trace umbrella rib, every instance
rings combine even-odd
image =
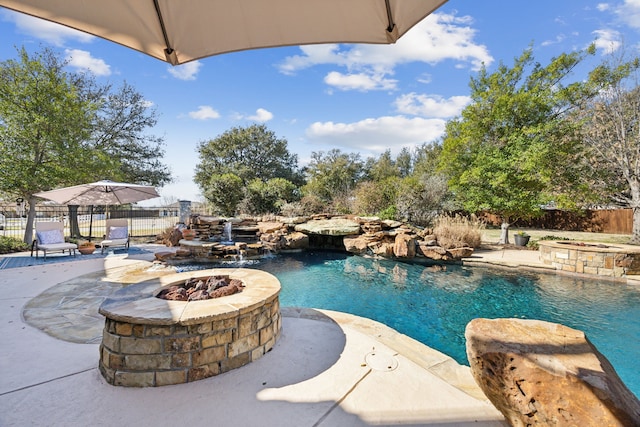
[[[174,49],[173,49],[169,40],[164,21],[158,0],[153,1],[157,15],[158,19],[166,46],[164,52],[168,62],[169,62],[173,65],[177,65],[177,56]]]
[[[388,23],[387,32],[391,33],[393,30],[395,26],[391,9],[390,0],[385,0],[386,10],[387,11]]]

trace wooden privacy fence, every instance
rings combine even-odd
[[[518,220],[514,225],[518,227],[524,227],[542,229],[604,233],[617,234],[632,234],[633,214],[632,209],[612,209],[610,210],[591,210],[578,213],[568,211],[556,210],[548,210],[540,217],[529,220]],[[496,226],[500,226],[500,221],[498,217],[492,214],[485,213],[478,216],[488,224]]]

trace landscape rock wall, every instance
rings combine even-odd
[[[225,223],[231,223],[233,241],[257,243],[272,253],[291,250],[322,249],[340,250],[355,254],[389,258],[408,259],[420,259],[438,261],[452,261],[471,256],[473,249],[468,247],[451,249],[446,249],[438,245],[436,237],[428,229],[421,229],[399,221],[383,220],[376,217],[342,216],[334,216],[321,214],[308,217],[254,217],[228,218],[197,215],[191,215],[187,225],[196,232],[195,242],[209,242],[223,239]],[[177,246],[180,240],[178,233],[171,232],[172,240],[167,244]],[[191,248],[198,245],[192,242]]]

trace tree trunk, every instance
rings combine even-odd
[[[632,230],[631,243],[636,244],[640,244],[640,207],[636,207],[638,206],[632,208],[633,214],[633,221]]]
[[[27,220],[25,228],[25,233],[23,239],[24,243],[31,244],[33,240],[33,235],[34,223],[36,212],[36,197],[32,195],[28,197],[29,212],[28,210]]]
[[[78,205],[68,205],[69,216],[70,236],[73,238],[80,238],[82,237],[80,233],[78,221]]]
[[[504,220],[501,224],[501,232],[499,244],[509,244],[509,238],[508,231],[511,224]]]
[[[633,214],[631,244],[640,244],[640,180],[636,178],[637,179],[628,179],[630,190],[631,201],[630,206],[632,210]]]

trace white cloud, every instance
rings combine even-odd
[[[344,90],[352,86],[358,90],[365,90],[366,85],[361,82],[368,76],[369,84],[374,75],[379,82],[389,84],[395,81],[384,78],[387,74],[392,74],[395,67],[403,63],[418,62],[434,64],[447,60],[454,60],[458,65],[478,70],[482,64],[490,65],[493,61],[486,46],[478,44],[473,41],[476,31],[470,26],[472,19],[468,16],[459,17],[453,14],[434,13],[430,15],[409,31],[395,45],[367,45],[363,44],[347,45],[330,44],[306,46],[300,47],[301,55],[287,57],[278,67],[283,74],[293,74],[300,70],[318,65],[332,65],[346,68],[348,73],[336,74],[330,73],[324,80],[328,82],[341,83],[336,85]],[[349,84],[347,77],[359,82]],[[377,84],[373,88],[380,89]]]
[[[69,41],[84,43],[90,43],[95,37],[86,33],[75,30],[68,27],[24,14],[11,11],[7,11],[4,15],[11,21],[13,21],[20,32],[38,38],[58,47],[64,46]]]
[[[622,43],[620,33],[614,30],[596,30],[591,33],[596,35],[595,44],[596,48],[602,50],[604,54],[608,54],[614,52],[619,49]]]
[[[193,111],[188,113],[189,117],[198,120],[205,120],[216,119],[220,117],[220,114],[210,106],[199,106],[197,111]]]
[[[621,20],[631,27],[640,30],[640,0],[625,0],[623,4],[616,8],[615,13],[619,16]]]
[[[273,114],[267,110],[262,108],[259,108],[256,110],[256,114],[252,116],[248,116],[247,119],[258,122],[266,122],[272,119],[273,118]]]
[[[541,43],[542,46],[547,46],[551,45],[558,44],[562,43],[566,38],[567,37],[563,34],[559,34],[561,35],[556,36],[556,38],[551,40],[547,40]]]
[[[111,68],[104,60],[92,57],[90,52],[77,49],[66,49],[65,52],[68,65],[78,70],[87,70],[97,76],[107,76],[111,75]]]
[[[315,122],[306,129],[306,136],[310,142],[327,145],[329,147],[342,147],[348,151],[356,151],[376,155],[390,149],[393,154],[397,154],[403,147],[415,147],[438,138],[444,133],[445,121],[441,119],[408,118],[403,116],[385,116],[383,117],[366,119],[353,123]]]
[[[170,67],[168,69],[169,73],[174,77],[178,79],[187,81],[190,80],[195,80],[197,74],[202,66],[201,62],[196,60],[196,61],[189,62],[181,65]]]
[[[601,12],[606,11],[610,9],[610,4],[606,3],[599,3],[598,5],[597,3],[596,9]]]
[[[389,79],[384,78],[384,74],[353,73],[345,74],[336,71],[332,71],[326,75],[324,80],[327,85],[331,86],[343,91],[350,90],[366,91],[373,90],[392,90],[396,89],[397,80]]]
[[[418,77],[417,81],[424,84],[428,84],[432,82],[432,75],[428,73],[423,73]]]
[[[471,103],[471,98],[467,96],[455,96],[445,99],[437,95],[428,95],[422,94],[410,93],[398,97],[395,101],[395,105],[398,111],[403,114],[408,114],[425,117],[449,118],[458,116],[467,104]]]

